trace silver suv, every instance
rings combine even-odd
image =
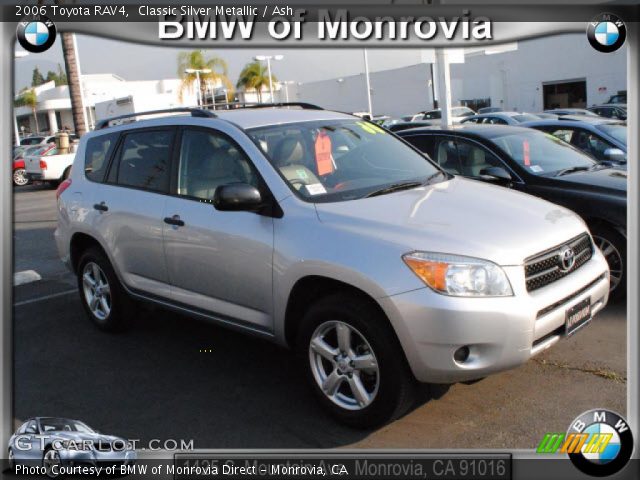
[[[383,423],[405,412],[413,402],[416,381],[447,383],[474,379],[517,366],[584,326],[606,305],[609,289],[608,266],[581,219],[571,211],[525,194],[450,175],[404,141],[366,120],[302,104],[277,108],[248,108],[215,112],[195,110],[110,127],[106,121],[82,138],[71,175],[58,189],[58,226],[55,235],[61,257],[77,275],[80,295],[89,318],[104,331],[121,329],[137,300],[143,300],[256,335],[295,349],[321,404],[342,421],[358,427]]]

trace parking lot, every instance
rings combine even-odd
[[[534,448],[547,431],[565,431],[570,421],[584,411],[598,406],[626,414],[626,316],[624,304],[609,305],[588,327],[517,369],[499,374],[475,383],[425,389],[424,402],[405,417],[376,431],[353,430],[336,423],[319,408],[290,353],[263,341],[160,310],[144,309],[127,333],[115,335],[101,333],[88,322],[75,291],[75,279],[58,260],[53,238],[56,217],[55,190],[36,185],[15,189],[14,241],[15,271],[35,270],[43,279],[14,288],[15,421],[28,417],[54,415],[80,419],[101,431],[134,439],[193,439],[196,448],[328,448],[349,446],[379,448]]]

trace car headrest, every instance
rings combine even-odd
[[[276,166],[281,167],[296,164],[302,164],[304,159],[304,146],[300,138],[292,137],[287,137],[280,141],[274,150],[273,157]]]

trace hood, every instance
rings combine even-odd
[[[570,184],[576,187],[586,186],[589,191],[593,191],[596,186],[599,190],[614,194],[618,193],[626,196],[627,188],[627,173],[625,164],[624,169],[618,167],[614,168],[606,168],[595,170],[577,172],[554,178],[556,180],[563,183]]]
[[[365,199],[332,203],[317,203],[316,207],[320,221],[331,227],[349,230],[364,237],[390,242],[399,245],[407,251],[419,250],[463,255],[490,260],[501,265],[521,265],[525,258],[563,243],[587,230],[582,220],[574,213],[564,208],[529,195],[476,181],[456,177],[448,181],[428,186]]]

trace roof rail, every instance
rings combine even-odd
[[[182,107],[176,108],[155,110],[121,115],[101,120],[96,123],[95,130],[100,130],[110,126],[110,122],[143,116],[154,115],[166,113],[190,113],[192,117],[211,118],[217,117],[213,112],[199,108]]]
[[[315,110],[324,110],[322,107],[312,104],[304,102],[286,102],[264,103],[250,103],[234,102],[232,103],[223,103],[207,104],[207,107],[212,107],[215,109],[229,109],[227,110],[240,109],[278,108],[285,107],[298,107],[302,109]]]

